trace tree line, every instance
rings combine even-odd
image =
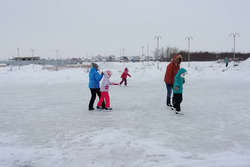
[[[232,61],[233,59],[233,52],[214,52],[201,51],[197,52],[190,52],[190,61],[216,61],[221,59],[225,59],[227,57],[229,61]],[[167,61],[171,61],[174,55],[178,54],[182,55],[183,59],[183,61],[188,61],[188,52],[186,51],[179,51],[178,48],[174,47],[168,47],[164,48],[164,47],[160,49],[155,49],[154,53],[155,59],[160,61],[163,62]],[[250,57],[250,53],[246,53],[236,52],[235,55],[235,60],[238,61],[243,61],[249,58]]]

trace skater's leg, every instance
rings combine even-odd
[[[171,105],[171,98],[173,86],[172,84],[167,84],[166,82],[167,94],[167,104],[168,106]]]
[[[121,80],[120,84],[121,86],[124,81],[124,78],[122,78],[122,82]]]
[[[95,89],[90,89],[91,93],[91,98],[89,102],[89,110],[92,110],[93,109],[93,105],[96,98],[96,93]]]
[[[96,92],[99,97],[100,100],[101,97],[101,93],[99,88],[97,92]],[[103,100],[101,105],[98,105],[103,107],[101,108],[105,108],[105,101]]]
[[[110,106],[110,100],[109,93],[107,92],[102,92],[106,103],[105,106],[107,108],[111,107]]]
[[[127,80],[128,79],[124,78],[125,86],[127,86]]]
[[[101,96],[97,104],[97,106],[100,106],[98,107],[102,106],[103,101],[105,97],[104,93],[103,95],[104,92],[101,92]]]
[[[122,80],[120,83],[120,86],[123,82],[123,77]]]
[[[174,101],[173,106],[176,110],[177,111],[181,111],[180,105],[182,101],[182,94],[180,94],[174,93],[173,100]]]

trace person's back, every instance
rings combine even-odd
[[[96,88],[100,88],[99,83],[103,76],[98,73],[96,68],[94,67],[93,66],[90,70],[89,75],[89,88],[96,89]]]

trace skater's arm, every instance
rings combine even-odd
[[[96,80],[99,81],[102,79],[103,75],[100,75],[97,71],[94,76],[95,76]]]

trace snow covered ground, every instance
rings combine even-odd
[[[99,63],[100,71],[110,69],[113,73],[110,81],[120,82],[121,73],[127,66],[132,77],[128,79],[128,86],[110,86],[110,92],[112,112],[96,111],[88,111],[88,105],[90,97],[90,92],[88,88],[88,69],[66,69],[58,71],[43,70],[41,66],[32,66],[12,67],[0,68],[0,167],[164,167],[168,166],[175,167],[250,167],[250,161],[250,88],[250,58],[236,67],[229,64],[230,68],[224,72],[225,64],[219,64],[215,62],[191,62],[190,68],[185,61],[180,65],[188,70],[184,87],[183,101],[181,105],[184,115],[177,115],[166,107],[166,88],[163,80],[167,63],[160,63],[157,70],[157,64],[150,63]]]

